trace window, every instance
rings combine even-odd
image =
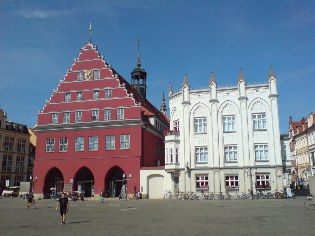
[[[2,189],[6,189],[6,180],[9,180],[10,181],[11,176],[9,175],[5,175],[1,174],[0,186]]]
[[[266,188],[270,188],[270,175],[268,174],[258,174],[260,175],[256,175],[256,187],[257,189]]]
[[[75,140],[75,151],[84,151],[84,137],[76,137]]]
[[[82,111],[76,111],[75,114],[75,122],[77,123],[82,121]]]
[[[80,91],[81,92],[77,92],[76,95],[76,99],[77,101],[81,101],[82,99],[82,92]]]
[[[78,81],[82,81],[84,76],[84,75],[82,71],[78,72],[77,73],[77,79]]]
[[[235,119],[235,115],[230,115],[232,116],[224,116],[222,117],[223,121],[223,132],[235,132],[236,130],[235,123],[236,125]]]
[[[195,130],[195,132],[196,134],[201,133],[207,133],[207,126],[206,117],[196,117],[198,118],[194,118]]]
[[[93,99],[95,100],[99,99],[99,90],[94,90],[93,93]]]
[[[226,162],[237,161],[238,157],[237,159],[237,146],[225,146],[224,149],[224,154],[225,160]]]
[[[58,113],[52,113],[52,124],[57,124],[58,122]]]
[[[71,100],[71,94],[70,93],[66,93],[65,96],[65,102],[70,102]]]
[[[196,147],[195,151],[196,161],[197,163],[200,162],[198,163],[203,162],[207,162],[208,160],[208,151],[207,147]]]
[[[253,114],[253,126],[254,130],[265,130],[266,128],[266,113],[261,113],[259,114]]]
[[[96,136],[90,136],[89,139],[89,151],[97,151],[98,149],[98,137]]]
[[[26,140],[24,139],[18,139],[17,150],[17,152],[21,153],[25,153],[26,151],[26,147],[25,149],[26,145]]]
[[[197,175],[196,178],[196,189],[208,189],[209,187],[208,179],[208,175]]]
[[[130,149],[130,135],[120,135],[120,149]]]
[[[111,120],[111,109],[105,109],[104,114],[104,120]]]
[[[70,113],[68,112],[64,112],[63,115],[63,123],[69,123],[70,121]]]
[[[179,148],[176,148],[175,151],[175,162],[178,163],[179,163]]]
[[[180,131],[179,130],[179,120],[175,120],[173,123],[173,128],[174,126],[173,130],[176,132]]]
[[[117,119],[124,119],[124,109],[122,108],[118,108],[117,111]]]
[[[92,110],[92,121],[95,121],[99,120],[99,111],[97,110]]]
[[[23,175],[15,175],[14,182],[14,186],[19,186],[21,181],[23,181]]]
[[[99,79],[100,79],[100,70],[94,70],[94,74],[93,72],[94,76],[94,80]]]
[[[115,150],[115,136],[106,136],[106,150]]]
[[[238,176],[225,176],[225,182],[226,188],[227,190],[232,189],[238,189],[239,187],[239,183]]]
[[[268,160],[268,145],[266,144],[255,144],[255,157],[256,161],[264,161]]]
[[[5,137],[5,140],[4,145],[5,151],[13,151],[14,143],[14,137]]]
[[[54,152],[55,140],[54,138],[47,138],[46,141],[46,152]]]
[[[169,162],[172,163],[173,163],[174,159],[173,161],[173,149],[171,148],[169,148]]]
[[[24,157],[22,156],[17,156],[16,159],[16,172],[19,172],[20,173],[24,171]]]
[[[11,172],[12,162],[12,155],[3,155],[2,170],[2,171],[7,172]]]
[[[59,141],[59,152],[67,152],[68,148],[68,138],[64,137],[65,138],[60,138]]]
[[[110,89],[105,89],[105,98],[107,98],[107,99],[112,97],[112,90]]]

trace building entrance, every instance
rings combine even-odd
[[[123,175],[124,173],[121,168],[117,167],[113,167],[112,169],[108,171],[108,173],[105,178],[105,192],[108,198],[109,197],[119,197],[123,184]]]
[[[90,197],[94,196],[94,176],[92,172],[86,167],[81,167],[83,168],[79,169],[74,178],[73,185],[73,190],[82,192],[84,193],[84,197]]]
[[[45,178],[44,188],[43,186],[43,192],[44,196],[49,197],[49,195],[54,193],[56,193],[54,194],[63,192],[64,184],[64,178],[61,172],[58,168],[55,167],[48,171]]]

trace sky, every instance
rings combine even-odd
[[[73,63],[74,58],[78,56],[80,48],[89,41],[89,24],[92,23],[92,43],[97,45],[100,53],[115,70],[130,82],[130,73],[137,63],[137,42],[140,38],[141,58],[142,67],[148,72],[147,83],[147,99],[159,109],[163,92],[167,95],[170,82],[175,91],[180,90],[185,73],[192,89],[208,86],[210,73],[214,71],[218,86],[235,85],[241,67],[248,84],[267,82],[269,66],[272,65],[278,84],[280,127],[281,133],[287,133],[290,114],[296,122],[314,111],[315,65],[315,1],[297,0],[262,1],[242,0],[201,0],[197,1],[179,0],[88,0],[56,0],[52,1],[32,0],[0,0],[0,106],[7,114],[8,120],[32,127],[36,124],[38,113]]]

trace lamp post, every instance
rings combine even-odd
[[[30,178],[30,191],[28,192],[32,193],[33,189],[33,180],[32,176],[28,177]]]

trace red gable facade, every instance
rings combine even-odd
[[[140,190],[140,168],[164,165],[164,140],[163,131],[169,128],[169,122],[166,116],[143,97],[134,86],[130,84],[111,67],[98,52],[97,47],[90,42],[81,48],[80,54],[52,94],[38,115],[38,123],[34,130],[37,136],[36,156],[34,166],[34,176],[36,176],[36,183],[34,183],[34,194],[49,194],[53,188],[58,192],[65,191],[84,191],[86,198],[104,191],[108,197],[117,197],[120,193],[122,187],[123,179],[126,179],[129,195]]]

